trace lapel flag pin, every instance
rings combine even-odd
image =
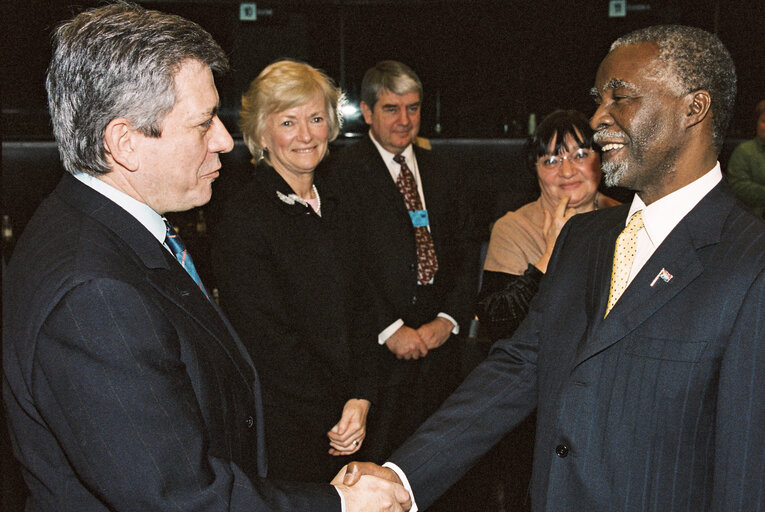
[[[673,277],[673,275],[668,272],[665,268],[662,268],[661,270],[653,280],[650,284],[651,287],[653,287],[659,279],[660,279],[666,283],[670,281]]]

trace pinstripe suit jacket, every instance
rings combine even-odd
[[[139,511],[186,510],[339,510],[339,497],[331,485],[300,485],[267,481],[258,377],[241,343],[219,311],[204,297],[185,271],[143,226],[117,205],[67,174],[52,195],[43,202],[20,239],[6,273],[3,294],[3,388],[14,448],[31,492],[27,510],[73,511],[130,510]]]
[[[753,511],[765,508],[765,224],[737,205],[724,182],[711,191],[672,231],[639,273],[604,321],[615,239],[625,224],[628,205],[574,217],[561,232],[549,269],[525,322],[511,339],[498,341],[491,353],[435,415],[390,458],[408,474],[419,507],[426,506],[507,431],[538,404],[538,422],[532,482],[532,508],[536,511]],[[672,280],[652,282],[663,267],[673,275]]]

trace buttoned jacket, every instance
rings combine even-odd
[[[31,493],[27,510],[75,511],[128,510],[339,510],[339,496],[330,485],[298,485],[268,481],[258,376],[246,351],[220,311],[202,293],[183,268],[149,231],[122,208],[67,174],[52,195],[44,201],[22,235],[6,271],[3,292],[3,389],[14,447]]]
[[[576,216],[563,228],[546,274],[526,319],[512,338],[498,341],[487,360],[475,370],[449,400],[391,458],[408,476],[421,510],[528,413],[538,406],[537,430],[532,481],[532,508],[536,511],[748,511],[762,509],[765,457],[765,224],[738,206],[724,182],[706,195],[672,231],[639,272],[604,320],[616,237],[625,226],[628,205]]]

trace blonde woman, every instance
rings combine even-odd
[[[253,156],[253,179],[227,201],[215,233],[213,256],[221,303],[251,354],[258,369],[263,390],[270,477],[306,481],[328,481],[366,441],[366,419],[376,391],[377,380],[373,360],[364,351],[377,349],[376,336],[365,324],[362,280],[354,276],[354,263],[347,250],[346,233],[341,228],[333,187],[317,178],[315,171],[340,129],[339,104],[343,95],[324,73],[304,63],[284,59],[267,66],[243,94],[240,125],[245,143]]]

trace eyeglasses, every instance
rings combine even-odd
[[[550,155],[543,156],[538,159],[538,165],[547,170],[559,169],[562,165],[564,160],[568,160],[570,164],[577,166],[583,165],[592,155],[593,151],[584,148],[580,148],[572,153],[570,152],[566,154]]]

